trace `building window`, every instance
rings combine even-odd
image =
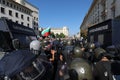
[[[113,0],[113,2],[111,4],[111,14],[112,18],[115,18],[115,1],[117,0]]]
[[[20,10],[21,12],[21,7]]]
[[[25,12],[26,14],[26,9],[24,10]]]
[[[20,11],[20,8],[18,6],[17,10]]]
[[[13,6],[11,2],[10,7],[12,7]]]
[[[24,25],[23,21],[22,23],[21,21],[21,25]]]
[[[112,18],[115,18],[115,8],[110,10],[112,11],[111,12]]]
[[[24,17],[25,16],[21,15],[21,19],[24,19]]]
[[[3,0],[2,3],[5,4],[5,0]]]
[[[23,9],[22,7],[22,11],[23,13]]]
[[[36,25],[36,22],[34,20],[33,25]]]
[[[8,19],[11,21],[12,21],[12,19]]]
[[[97,19],[97,20],[99,24],[99,15]]]
[[[23,9],[24,14],[25,13],[25,9]]]
[[[1,2],[1,0],[0,0],[0,4]]]
[[[104,36],[105,35],[101,34],[99,35],[98,36],[98,43],[99,41],[102,46],[104,42]]]
[[[115,0],[113,0],[112,3],[113,4],[117,1]]]
[[[34,26],[34,31],[36,29]]]
[[[5,14],[5,8],[1,7],[1,13]]]
[[[30,11],[25,12],[30,15]]]
[[[27,17],[27,21],[29,21],[29,17]]]
[[[101,5],[104,6],[105,6],[106,2],[106,0],[101,0]]]
[[[16,8],[16,5],[14,5],[14,8]]]
[[[16,8],[18,11],[18,6]]]
[[[101,16],[104,22],[105,19],[106,21],[107,15],[107,9],[105,9],[101,12]]]
[[[18,21],[15,22],[18,23]]]
[[[107,20],[106,19],[106,15],[103,15],[101,16],[103,21]]]
[[[27,25],[29,28],[29,23]]]
[[[38,26],[37,29],[38,31]]]
[[[38,18],[36,18],[36,21],[38,21]]]
[[[35,16],[34,19],[35,21]]]
[[[94,36],[92,36],[94,35],[90,36],[90,42],[94,42]]]
[[[35,24],[38,26],[38,23]]]
[[[9,6],[9,2],[7,2],[7,6]]]
[[[12,16],[12,12],[13,11],[9,10],[9,15]]]
[[[18,19],[18,13],[16,11],[15,15]]]

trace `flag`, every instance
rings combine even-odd
[[[41,32],[42,36],[46,37],[50,35],[50,27],[49,27],[45,29]]]

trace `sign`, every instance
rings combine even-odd
[[[7,24],[11,32],[21,33],[24,34],[31,35],[35,35],[35,33],[33,29],[19,24],[15,23],[11,21],[7,20]]]
[[[33,33],[33,31],[31,29],[25,28],[19,26],[13,25],[13,29],[15,30],[19,30],[25,32]]]
[[[90,33],[101,31],[106,30],[108,29],[108,25],[104,25],[106,26],[99,27],[91,30],[89,30],[89,34]]]

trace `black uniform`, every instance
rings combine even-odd
[[[94,73],[95,80],[113,80],[113,77],[111,71],[111,62],[109,61],[101,61],[97,62],[94,66],[93,75]]]

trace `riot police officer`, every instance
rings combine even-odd
[[[81,58],[75,58],[71,63],[70,68],[69,66],[69,70],[70,80],[93,80],[92,69],[91,65],[85,60]]]
[[[113,55],[111,55],[104,50],[105,49],[100,48],[96,48],[95,50],[95,54],[96,62],[94,65],[93,73],[94,75],[95,80],[113,80],[113,77],[111,71],[111,65],[112,61],[111,63],[112,56]]]
[[[34,54],[39,55],[41,50],[41,45],[40,41],[36,40],[35,40],[31,42],[30,45],[30,49]]]
[[[68,65],[69,69],[69,72],[70,80],[93,80],[92,69],[91,63],[90,65],[87,60],[83,59],[83,51],[79,48],[81,47],[75,47],[74,50],[73,54],[73,58],[69,66]]]
[[[67,46],[69,46],[73,45],[73,44],[72,40],[68,40],[67,42]]]
[[[73,58],[83,58],[83,52],[85,52],[81,50],[79,46],[75,47],[74,46],[73,53]]]
[[[85,59],[89,60],[90,62],[94,62],[94,54],[95,44],[93,43],[87,43],[87,45],[84,51],[85,51],[83,55]]]
[[[94,51],[94,56],[95,60],[94,58],[95,62],[101,61],[100,60],[102,57],[105,52],[106,54],[106,50],[105,50],[102,48],[96,48]]]
[[[39,61],[43,67],[44,70],[44,73],[40,75],[42,75],[42,78],[40,80],[53,80],[53,77],[52,76],[53,76],[53,65],[51,64],[51,62],[48,61],[48,59],[46,59],[47,58],[47,55],[40,54],[42,49],[41,49],[41,42],[37,40],[35,40],[30,43],[30,49],[34,54],[37,55],[37,59],[36,59],[37,63],[39,63]],[[47,44],[47,41],[45,40],[44,43],[42,45],[44,45],[44,49]],[[37,65],[38,65],[38,64]],[[40,66],[41,67],[41,66]],[[42,69],[42,68],[41,69]],[[42,71],[42,70],[41,71]]]

